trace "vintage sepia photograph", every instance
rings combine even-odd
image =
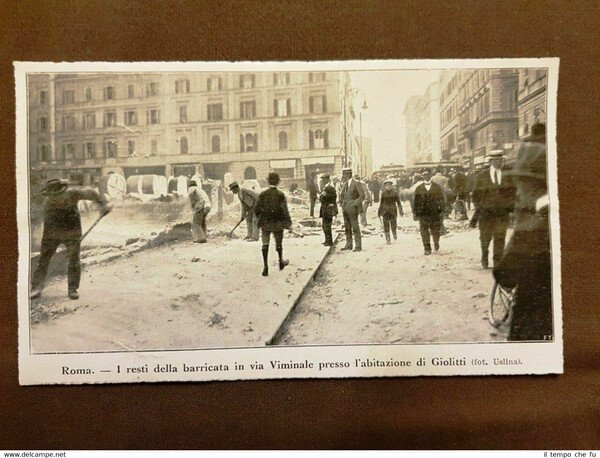
[[[486,59],[481,60],[237,63],[15,63],[17,106],[17,166],[19,245],[19,346],[21,383],[99,383],[256,378],[482,374],[562,372],[562,329],[560,299],[560,259],[555,131],[558,59]]]

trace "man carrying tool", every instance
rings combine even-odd
[[[258,203],[258,195],[253,190],[245,188],[241,188],[238,183],[234,181],[229,186],[230,190],[235,194],[237,194],[241,204],[241,221],[246,220],[247,234],[244,240],[251,241],[259,241],[259,230],[258,223],[255,212],[257,201]]]
[[[80,283],[81,272],[80,257],[80,246],[82,238],[81,218],[77,206],[79,200],[87,200],[96,202],[101,205],[101,218],[112,210],[112,206],[103,195],[99,194],[96,190],[89,188],[69,188],[69,181],[60,179],[52,179],[47,182],[40,194],[47,196],[44,208],[44,223],[39,262],[33,275],[30,298],[34,299],[41,296],[49,264],[59,245],[64,244],[68,255],[68,298],[75,300],[79,298],[78,290]]]

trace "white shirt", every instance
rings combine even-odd
[[[492,182],[498,185],[500,185],[502,180],[502,171],[500,168],[496,168],[492,166],[490,166],[490,175]]]
[[[423,182],[424,185],[427,191],[430,191],[431,186],[432,182],[430,181],[428,182]]]

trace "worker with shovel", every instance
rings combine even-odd
[[[250,189],[240,187],[238,183],[234,181],[229,186],[231,191],[235,194],[237,194],[241,204],[242,213],[240,222],[245,220],[247,229],[245,240],[250,241],[258,241],[260,232],[259,233],[258,221],[255,214],[256,205],[258,201],[258,194]]]
[[[69,188],[69,180],[53,179],[47,182],[41,192],[46,198],[44,209],[44,223],[39,262],[33,275],[30,298],[34,299],[41,296],[49,264],[57,249],[61,243],[65,245],[68,258],[68,297],[74,300],[79,298],[78,290],[80,283],[81,272],[80,255],[80,246],[82,239],[82,232],[81,219],[77,205],[79,200],[87,200],[96,202],[101,205],[101,214],[97,221],[110,212],[113,208],[105,196],[90,188]]]

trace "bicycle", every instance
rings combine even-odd
[[[490,323],[494,328],[498,328],[503,325],[510,322],[512,315],[512,308],[514,303],[516,288],[512,289],[506,289],[496,282],[492,290],[490,302],[489,316],[488,317]]]

